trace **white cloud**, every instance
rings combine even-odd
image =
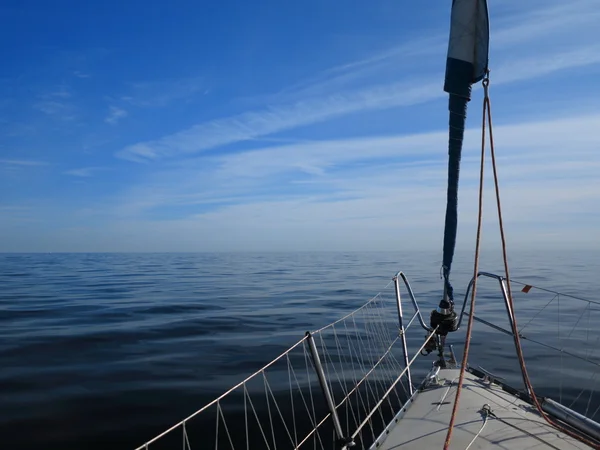
[[[73,75],[78,78],[90,78],[91,76],[91,75],[81,71],[76,70],[76,71],[73,72]]]
[[[64,229],[60,242],[83,249],[91,241],[104,250],[279,250],[392,249],[404,246],[441,248],[447,163],[447,129],[423,133],[422,122],[406,120],[407,106],[444,98],[442,87],[447,35],[442,33],[391,47],[326,70],[267,97],[261,97],[261,105],[220,118],[205,121],[181,131],[134,143],[117,152],[118,157],[140,162],[167,160],[137,168],[128,188],[115,195],[108,195],[68,218],[90,219],[89,225]],[[490,6],[499,10],[498,19],[492,18],[491,64],[493,87],[521,80],[522,104],[537,105],[525,91],[530,81],[546,99],[544,110],[523,118],[505,114],[496,117],[495,131],[505,216],[510,242],[522,244],[537,239],[536,243],[598,245],[600,190],[597,179],[600,168],[599,110],[596,104],[589,108],[591,114],[555,119],[556,115],[581,104],[588,92],[570,99],[566,109],[555,103],[560,86],[544,76],[566,73],[590,77],[584,70],[600,63],[599,29],[600,11],[593,1],[511,0]],[[392,109],[396,119],[415,126],[413,134],[343,138],[350,126],[326,130],[335,140],[283,143],[274,134],[357,114]],[[133,107],[161,107],[207,92],[202,78],[131,84],[126,95],[109,100],[112,106],[105,122],[115,124]],[[470,129],[466,135],[461,172],[459,241],[471,245],[476,218],[478,129]],[[39,98],[38,110],[50,115],[67,114],[66,96],[58,89],[53,97]],[[270,141],[270,147],[248,149],[233,147],[226,152],[201,152],[240,141]],[[439,110],[416,108],[430,130],[445,113],[445,102],[438,101]],[[76,177],[92,177],[100,167],[80,167],[63,173]],[[489,182],[485,217],[488,228],[495,221]],[[380,126],[375,133],[392,128]],[[555,118],[541,121],[542,116]]]
[[[43,166],[48,165],[48,163],[44,161],[38,160],[24,160],[4,159],[0,159],[0,164],[10,166]]]
[[[76,115],[75,116],[76,109],[75,105],[67,100],[71,98],[72,94],[68,86],[64,84],[61,84],[53,89],[37,96],[38,100],[37,102],[33,104],[33,108],[43,113],[56,119],[68,121],[75,119]]]
[[[398,80],[400,73],[405,77],[416,72],[422,73],[424,65],[437,58],[442,58],[447,48],[446,35],[436,35],[425,38],[414,38],[403,44],[394,46],[348,63],[327,69],[308,79],[292,85],[273,95],[263,97],[264,101],[271,103],[291,102],[306,98],[325,95],[358,87],[364,86],[365,81],[372,83],[372,78],[377,78],[387,74],[391,80]]]
[[[116,156],[138,162],[184,155],[321,122],[353,113],[386,109],[420,103],[445,95],[441,88],[443,75],[441,69],[445,55],[447,36],[435,35],[426,38],[416,38],[411,41],[327,70],[306,81],[295,84],[277,94],[263,98],[272,106],[220,119],[211,120],[156,140],[141,142],[129,146],[118,152]],[[591,0],[578,0],[565,5],[556,1],[532,4],[516,3],[499,14],[500,26],[491,32],[493,85],[537,78],[570,69],[578,69],[600,63],[600,46],[585,42],[595,42],[600,36],[593,24],[600,20],[600,11]],[[574,29],[580,36],[583,31],[588,38],[583,41],[572,39]],[[391,76],[398,81],[390,83],[374,82]],[[422,74],[426,66],[431,68],[425,78]]]
[[[186,160],[152,173],[115,202],[118,206],[107,213],[126,228],[135,223],[141,236],[152,236],[168,248],[181,248],[185,240],[188,250],[363,249],[382,250],[393,244],[436,248],[442,232],[445,203],[447,130],[411,135],[310,142]],[[544,242],[551,246],[599,242],[596,237],[600,222],[595,205],[600,204],[600,188],[596,180],[600,169],[600,136],[594,131],[600,127],[600,113],[566,118],[501,126],[494,128],[505,218],[511,243]],[[479,132],[477,128],[466,131],[459,197],[461,245],[470,245],[476,221]],[[486,239],[496,242],[495,216],[491,172],[488,166],[486,197]],[[169,214],[159,221],[141,220],[149,211],[159,215],[162,207],[182,210],[183,218],[169,221]],[[543,238],[543,233],[557,235],[557,239]]]
[[[534,80],[553,73],[569,69],[575,69],[594,65],[600,63],[600,45],[596,45],[579,46],[578,48],[560,52],[553,52],[539,55],[535,58],[526,58],[514,61],[506,60],[497,70],[493,70],[490,75],[493,79],[493,83],[505,83],[529,79]]]
[[[445,96],[441,88],[441,81],[425,80],[420,78],[396,83],[379,85],[361,89],[334,94],[326,97],[312,98],[291,104],[275,106],[230,117],[202,123],[177,133],[152,141],[141,142],[127,147],[116,154],[121,158],[139,162],[189,154],[225,145],[248,140],[299,127],[325,121],[353,113],[385,109],[416,104]],[[592,65],[600,63],[600,46],[591,45],[557,54],[539,54],[534,57],[521,58],[501,66],[491,74],[495,85],[540,77],[560,71]]]
[[[43,98],[49,98],[47,99],[58,98],[66,99],[72,97],[71,93],[66,85],[60,85],[56,90],[43,95]]]
[[[156,141],[144,142],[127,147],[117,154],[121,158],[139,161],[192,153],[236,142],[247,140],[285,130],[326,120],[354,112],[414,104],[442,96],[436,84],[411,86],[403,82],[392,85],[378,86],[363,90],[332,96],[325,99],[313,99],[279,107],[273,107],[260,111],[254,111],[223,119],[218,119],[198,125],[175,134],[167,136]]]
[[[45,102],[39,102],[34,105],[34,109],[35,108],[44,113],[50,115],[56,114],[65,110],[67,106],[59,102],[51,101],[47,101]]]
[[[64,172],[64,174],[77,177],[85,178],[93,176],[95,172],[102,170],[103,170],[107,169],[103,167],[83,167],[85,168],[72,169]]]
[[[67,99],[72,97],[72,93],[70,87],[63,83],[50,88],[48,88],[45,92],[38,95],[38,98],[51,103],[60,101],[56,99]]]
[[[202,77],[192,77],[161,81],[136,82],[132,84],[132,89],[131,94],[121,97],[121,100],[132,105],[140,107],[164,107],[175,101],[183,100],[188,101],[198,94],[204,95],[208,93],[207,85]]]
[[[524,2],[516,2],[515,7],[503,13],[491,17],[492,24],[495,25],[491,31],[491,43],[492,49],[502,49],[508,47],[527,50],[531,43],[538,44],[548,44],[560,46],[569,43],[580,44],[591,41],[584,39],[593,35],[598,36],[598,30],[595,25],[600,19],[600,10],[598,10],[596,0],[572,0],[567,3],[554,0],[545,0],[541,2],[532,1]],[[504,4],[490,5],[493,14],[496,8],[506,7],[510,2],[505,2]],[[536,51],[537,47],[529,50]]]
[[[128,115],[127,111],[121,108],[113,106],[111,106],[110,109],[108,116],[105,118],[105,122],[110,124],[113,125],[117,124],[117,122],[124,118]]]
[[[287,250],[292,251],[369,250],[373,251],[410,249],[441,251],[445,194],[444,189],[400,186],[386,193],[365,191],[361,198],[332,200],[306,196],[302,198],[279,201],[258,201],[246,204],[237,204],[182,219],[145,220],[133,217],[119,220],[111,219],[101,236],[114,237],[105,248],[123,251],[257,251]],[[584,222],[578,215],[581,210],[600,201],[600,194],[582,201],[581,185],[550,188],[537,186],[532,182],[524,192],[523,186],[507,187],[502,188],[505,222],[509,246],[513,250],[541,245],[545,248],[598,248],[597,231],[600,221],[593,217]],[[461,189],[458,248],[472,248],[476,222],[476,189]],[[498,245],[499,240],[495,223],[493,196],[487,195],[486,203],[483,245]],[[554,199],[552,202],[538,203],[539,199]],[[98,234],[89,229],[90,237]]]
[[[47,115],[59,120],[70,121],[75,119],[75,107],[69,103],[52,100],[45,100],[37,102],[33,106],[33,108]]]

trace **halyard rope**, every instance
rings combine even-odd
[[[485,148],[485,131],[486,117],[489,128],[490,152],[493,172],[500,233],[502,246],[502,251],[505,273],[510,320],[519,363],[526,389],[539,414],[545,419],[547,423],[564,433],[595,449],[600,449],[600,445],[581,434],[564,427],[557,421],[544,412],[534,390],[528,374],[521,344],[520,336],[516,320],[509,271],[500,197],[493,134],[491,111],[491,104],[488,91],[489,79],[487,75],[482,82],[484,89],[481,161],[479,195],[479,207],[474,268],[474,280],[465,345],[456,396],[444,446],[444,450],[448,450],[450,444],[459,403],[459,399],[467,363],[474,315],[478,267],[479,261],[480,235],[482,216],[483,184],[483,175]]]

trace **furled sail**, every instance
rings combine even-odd
[[[487,0],[453,0],[452,5],[450,34],[445,77],[444,90],[449,93],[449,148],[447,203],[444,234],[443,255],[444,298],[453,301],[453,291],[449,279],[456,241],[458,212],[457,208],[459,175],[461,155],[466,118],[467,104],[471,97],[472,84],[478,82],[486,75],[488,66],[489,28]]]

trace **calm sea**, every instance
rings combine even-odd
[[[438,302],[441,288],[438,253],[403,252],[390,253],[97,254],[0,254],[0,441],[3,448],[118,449],[134,448],[195,410],[229,387],[232,380],[241,380],[302,337],[306,330],[319,328],[364,303],[386,285],[397,269],[406,272],[426,312]],[[511,253],[512,276],[516,279],[594,300],[600,300],[600,256],[592,252],[538,252]],[[511,338],[481,327],[476,327],[471,361],[518,383]],[[552,303],[528,329],[554,340],[560,314],[569,314],[569,307],[564,299],[561,313]],[[559,383],[555,371],[536,370],[536,382],[551,394],[575,398],[579,391],[568,383]],[[463,293],[472,269],[472,254],[457,254],[453,275],[456,292]],[[506,314],[498,299],[482,291],[477,310],[488,320],[505,320]],[[481,270],[500,271],[502,267],[497,256],[483,259]],[[532,364],[546,359],[543,353],[530,345],[525,352]],[[598,306],[582,305],[590,311],[574,325],[588,324]],[[451,339],[460,353],[464,335],[459,333]],[[566,363],[556,357],[553,364],[558,369]],[[580,304],[570,311],[573,317],[578,317]],[[590,407],[600,406],[600,400],[592,399]],[[600,345],[591,342],[589,353]],[[533,309],[522,303],[533,318]],[[590,380],[591,371],[582,377]]]

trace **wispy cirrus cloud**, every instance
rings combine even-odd
[[[134,57],[130,67],[120,51],[109,58],[121,62],[118,73],[109,64],[93,65],[77,58],[61,68],[61,75],[39,83],[47,90],[22,103],[28,110],[35,101],[37,137],[31,132],[9,137],[11,148],[42,148],[53,154],[58,173],[45,169],[43,177],[24,177],[35,163],[1,163],[7,185],[16,193],[10,203],[20,204],[20,191],[32,193],[37,182],[47,210],[32,207],[28,220],[40,220],[40,246],[90,249],[90,243],[102,250],[181,250],[382,249],[410,244],[437,246],[432,236],[441,237],[447,172],[446,94],[442,90],[449,18],[445,12],[431,11],[417,2],[414,10],[432,29],[412,25],[409,20],[393,31],[360,25],[350,32],[334,25],[327,35],[314,35],[325,43],[318,58],[301,42],[294,58],[270,58],[268,50],[259,64],[249,65],[246,42],[233,32],[222,37],[243,43],[242,48],[196,61],[174,61],[177,55],[152,54],[147,61]],[[574,0],[568,4],[558,0],[508,0],[489,4],[492,18],[491,57],[495,129],[507,229],[523,243],[539,238],[541,229],[557,243],[596,243],[600,219],[594,206],[600,203],[597,181],[600,116],[593,99],[599,92],[590,73],[600,69],[599,27],[600,11],[593,0]],[[460,184],[461,236],[471,238],[476,216],[479,130],[470,129],[465,140]],[[97,119],[70,125],[46,119],[77,112]],[[118,78],[120,73],[160,73],[161,79],[132,83]],[[86,191],[51,189],[48,181],[62,175],[63,182],[86,184]],[[23,237],[24,249],[33,246],[15,218],[12,232],[1,234]],[[202,77],[185,77],[180,73],[202,73],[214,75],[214,95],[203,96],[213,86]],[[468,123],[478,116],[480,89],[475,90]],[[339,48],[339,36],[348,36],[342,53],[327,56],[327,49]],[[124,126],[107,127],[104,123],[122,125],[127,114],[145,116]],[[134,166],[125,161],[106,161],[114,155],[126,160],[161,163]],[[103,169],[126,169],[131,176],[116,177]],[[91,141],[102,142],[92,156],[85,146]],[[153,71],[162,58],[177,63]],[[93,70],[94,86],[89,86],[88,74],[74,69]],[[257,41],[254,56],[269,46]],[[15,126],[4,121],[1,128],[14,131]],[[493,210],[485,210],[486,221],[493,218]],[[72,86],[57,84],[66,78]],[[361,17],[348,17],[362,25]],[[57,227],[46,226],[55,219]]]
[[[91,76],[90,74],[77,70],[73,72],[73,74],[75,77],[84,79],[86,78],[90,78]]]
[[[424,70],[423,65],[429,65],[435,56],[441,54],[445,51],[447,44],[444,35],[436,35],[423,38],[416,38],[408,43],[395,46],[378,51],[363,58],[329,68],[307,79],[289,86],[275,94],[262,97],[262,100],[268,102],[297,101],[304,98],[325,95],[329,95],[333,92],[364,86],[364,82],[374,78],[388,78],[392,80],[398,80],[399,74],[405,77]]]
[[[382,248],[401,234],[406,239],[421,242],[423,235],[441,235],[443,223],[441,219],[445,198],[447,130],[440,131],[407,135],[321,141],[245,151],[217,156],[189,159],[151,175],[123,198],[115,213],[153,234],[142,219],[148,213],[166,208],[179,214],[172,219],[154,223],[168,241],[168,230],[175,235],[185,235],[192,230],[217,241],[220,236],[227,236],[228,242],[218,242],[227,248],[262,249],[283,248],[301,241],[310,246],[325,239],[328,248],[344,248],[344,241],[361,234],[361,229],[370,230],[364,237],[364,248]],[[600,113],[496,126],[495,131],[505,216],[510,238],[522,241],[529,235],[536,242],[536,231],[531,229],[531,221],[558,236],[556,242],[581,243],[594,238],[600,219],[594,208],[600,201],[600,189],[595,187],[600,164],[600,136],[594,131],[600,127]],[[479,130],[470,128],[466,135],[460,190],[461,224],[460,239],[470,238],[476,222]],[[494,220],[493,201],[488,184],[485,218],[490,226]],[[577,237],[572,235],[572,219],[585,216],[585,222],[579,221]],[[244,236],[252,236],[252,242],[243,244]]]
[[[513,58],[516,50],[523,49],[516,56],[526,53],[538,52],[537,47],[529,48],[525,44],[534,45],[541,44],[545,45],[560,38],[563,53],[565,43],[578,44],[574,51],[583,43],[596,40],[592,39],[582,40],[582,31],[586,36],[598,38],[597,27],[590,26],[600,21],[600,10],[595,7],[595,0],[575,0],[566,4],[550,0],[542,2],[507,2],[497,7],[509,7],[509,10],[492,19],[497,26],[492,32],[491,43],[494,52],[502,52],[508,48],[512,51],[506,55]],[[327,69],[308,79],[292,85],[273,95],[264,98],[269,101],[280,101],[284,99],[297,100],[299,96],[306,96],[327,94],[332,90],[344,88],[371,76],[385,74],[396,77],[400,74],[413,71],[419,73],[431,64],[430,59],[438,59],[447,50],[447,34],[433,31],[425,37],[415,36],[406,43],[392,46],[356,60]],[[550,51],[549,58],[553,55]]]
[[[117,157],[139,162],[176,157],[253,139],[296,128],[324,122],[350,114],[381,110],[422,103],[446,95],[441,91],[442,65],[447,43],[447,36],[440,34],[414,40],[326,70],[311,78],[263,98],[269,106],[218,119],[214,119],[155,140],[139,142],[117,152]],[[500,16],[500,28],[492,35],[492,76],[495,85],[551,75],[559,72],[600,64],[600,45],[572,41],[562,36],[572,34],[573,30],[595,22],[600,16],[600,10],[592,8],[591,0],[578,0],[567,5],[554,1],[533,5],[516,3]],[[589,26],[589,33],[600,39],[597,29]],[[437,72],[435,77],[421,75],[426,67],[428,73]]]
[[[68,86],[64,84],[60,84],[60,85],[46,90],[46,92],[37,95],[37,101],[33,104],[33,108],[54,119],[69,121],[74,120],[77,115],[77,109],[74,103],[71,101],[72,93]]]
[[[76,117],[76,109],[74,105],[70,103],[54,100],[41,100],[43,101],[36,102],[33,106],[33,108],[39,111],[52,118],[65,121],[73,121]]]
[[[0,165],[11,166],[24,167],[45,166],[50,164],[46,161],[38,160],[27,160],[7,159],[0,159]]]
[[[279,199],[313,195],[321,199],[343,196],[362,197],[369,193],[373,195],[395,195],[395,189],[404,186],[413,190],[438,192],[443,190],[447,168],[445,158],[447,142],[447,130],[405,135],[319,141],[249,150],[217,156],[187,159],[150,176],[144,184],[135,187],[122,209],[129,212],[155,208],[164,205],[190,205],[226,203],[245,203],[252,199]],[[577,184],[580,188],[593,180],[600,166],[597,149],[600,144],[600,137],[593,131],[600,126],[600,113],[544,121],[521,123],[495,127],[496,145],[503,150],[498,159],[504,183],[534,185],[541,179],[554,179],[553,187]],[[462,186],[474,186],[477,175],[477,148],[480,144],[479,130],[472,129],[466,133],[461,181]],[[587,194],[600,195],[600,189],[586,189]]]
[[[493,74],[494,83],[505,83],[541,77],[565,70],[592,66],[600,63],[600,45],[588,45],[560,52],[554,52],[540,55],[535,58],[526,58],[514,61],[507,59]]]
[[[203,123],[182,131],[154,141],[141,142],[127,147],[117,153],[118,157],[138,162],[194,153],[232,143],[243,141],[302,126],[320,122],[352,113],[384,109],[421,103],[445,96],[438,81],[413,80],[339,93],[325,98],[314,98],[286,105],[277,106]],[[592,45],[557,55],[540,55],[535,58],[525,58],[500,67],[494,72],[494,84],[499,84],[513,82],[551,74],[563,70],[588,66],[600,63],[600,46]]]
[[[117,124],[120,120],[128,116],[128,112],[125,110],[121,108],[114,106],[109,107],[109,112],[107,116],[104,120],[107,123],[113,125]]]
[[[155,141],[143,142],[125,148],[116,154],[121,158],[139,162],[201,151],[228,144],[251,139],[281,131],[330,119],[354,112],[414,104],[441,96],[437,84],[414,86],[402,83],[392,85],[376,86],[371,88],[337,95],[324,99],[313,99],[288,105],[276,106],[260,111],[254,111],[227,118],[210,121]]]
[[[119,99],[125,103],[139,107],[164,107],[176,101],[191,101],[195,96],[204,94],[208,92],[209,88],[203,77],[192,77],[188,78],[184,78],[161,81],[155,81],[137,82],[131,84],[132,91]]]
[[[99,171],[106,170],[106,167],[85,167],[81,168],[73,169],[63,172],[66,175],[82,178],[87,178],[92,176]]]
[[[61,84],[55,89],[51,91],[44,94],[40,95],[40,98],[46,99],[50,100],[59,98],[60,99],[67,99],[72,97],[72,94],[68,86],[64,84]]]
[[[507,2],[503,5],[498,5],[499,10],[505,7],[511,8],[507,13],[494,20],[499,28],[492,30],[491,45],[495,48],[513,47],[526,49],[525,43],[542,44],[554,43],[558,46],[569,44],[581,44],[585,38],[599,35],[595,25],[600,19],[600,10],[598,10],[595,0],[574,0],[567,3],[555,1],[529,2]]]

